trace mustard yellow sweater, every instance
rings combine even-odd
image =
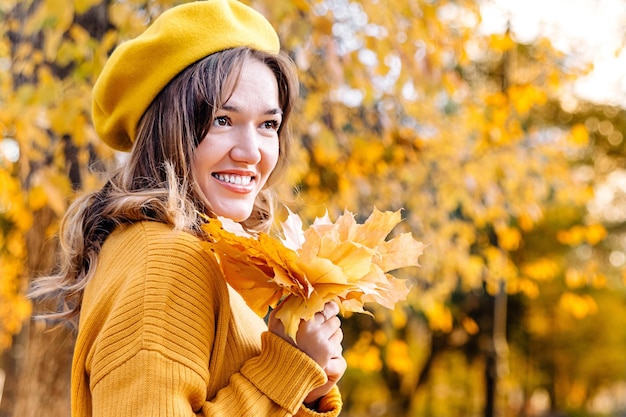
[[[213,257],[202,248],[198,239],[187,233],[174,231],[168,226],[154,222],[143,222],[128,226],[120,226],[105,240],[94,277],[88,284],[84,294],[72,372],[72,417],[189,416],[337,416],[341,408],[341,398],[336,388],[319,402],[318,413],[301,405],[309,390],[327,381],[321,368],[304,353],[268,331],[265,324],[226,283]]]

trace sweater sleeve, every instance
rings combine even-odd
[[[132,267],[124,268],[125,279],[113,296],[106,317],[99,318],[103,323],[86,358],[85,370],[89,373],[92,415],[100,417],[125,416],[166,416],[170,417],[199,415],[212,416],[337,416],[342,405],[337,393],[332,393],[320,402],[320,413],[306,409],[301,403],[310,390],[326,381],[324,373],[308,356],[268,331],[263,334],[260,354],[246,360],[243,365],[216,394],[209,394],[208,389],[212,378],[224,378],[219,352],[227,336],[229,311],[228,290],[214,258],[203,249],[196,238],[183,232],[144,225],[132,245],[135,260]],[[105,274],[118,273],[125,260],[114,257],[116,266]]]

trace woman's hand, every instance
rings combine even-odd
[[[340,320],[338,316],[339,308],[335,302],[327,302],[322,311],[318,312],[308,321],[301,320],[296,336],[297,343],[285,333],[284,326],[275,316],[280,306],[270,314],[268,326],[269,330],[300,349],[315,361],[325,372],[328,379],[327,383],[311,391],[305,400],[306,405],[312,404],[328,393],[343,375],[347,367],[346,362],[342,355],[342,346],[343,334]]]

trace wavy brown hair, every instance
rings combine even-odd
[[[173,79],[153,101],[140,120],[135,141],[129,157],[100,190],[78,198],[69,208],[61,224],[60,233],[60,261],[57,274],[37,279],[29,292],[31,298],[59,297],[60,303],[59,311],[43,317],[75,321],[80,310],[83,291],[96,267],[99,253],[104,241],[118,225],[150,220],[168,224],[175,228],[201,236],[202,213],[210,215],[207,201],[194,180],[192,169],[194,150],[207,134],[215,113],[229,98],[235,88],[246,60],[255,59],[265,63],[276,76],[283,121],[279,130],[279,156],[277,164],[265,187],[257,197],[250,217],[241,223],[250,231],[269,231],[273,220],[274,202],[272,187],[285,171],[291,140],[287,124],[299,89],[294,63],[284,55],[275,55],[246,48],[235,48],[213,54],[188,67]]]

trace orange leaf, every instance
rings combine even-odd
[[[259,315],[264,316],[270,306],[274,308],[280,302],[276,316],[284,325],[288,335],[295,339],[300,320],[308,320],[329,301],[333,300],[339,304],[342,312],[355,312],[366,313],[364,303],[376,303],[393,310],[396,303],[405,299],[409,290],[406,281],[395,278],[386,272],[409,266],[419,266],[418,259],[423,251],[423,244],[414,240],[409,233],[402,234],[388,241],[384,239],[401,220],[400,212],[381,212],[375,209],[363,225],[357,223],[352,213],[346,211],[333,224],[327,215],[317,219],[306,231],[302,232],[302,222],[298,216],[290,212],[286,221],[282,225],[284,237],[280,241],[262,233],[255,235],[248,234],[239,224],[227,219],[208,219],[203,229],[208,235],[207,249],[215,253],[229,285],[240,293],[249,306]]]

